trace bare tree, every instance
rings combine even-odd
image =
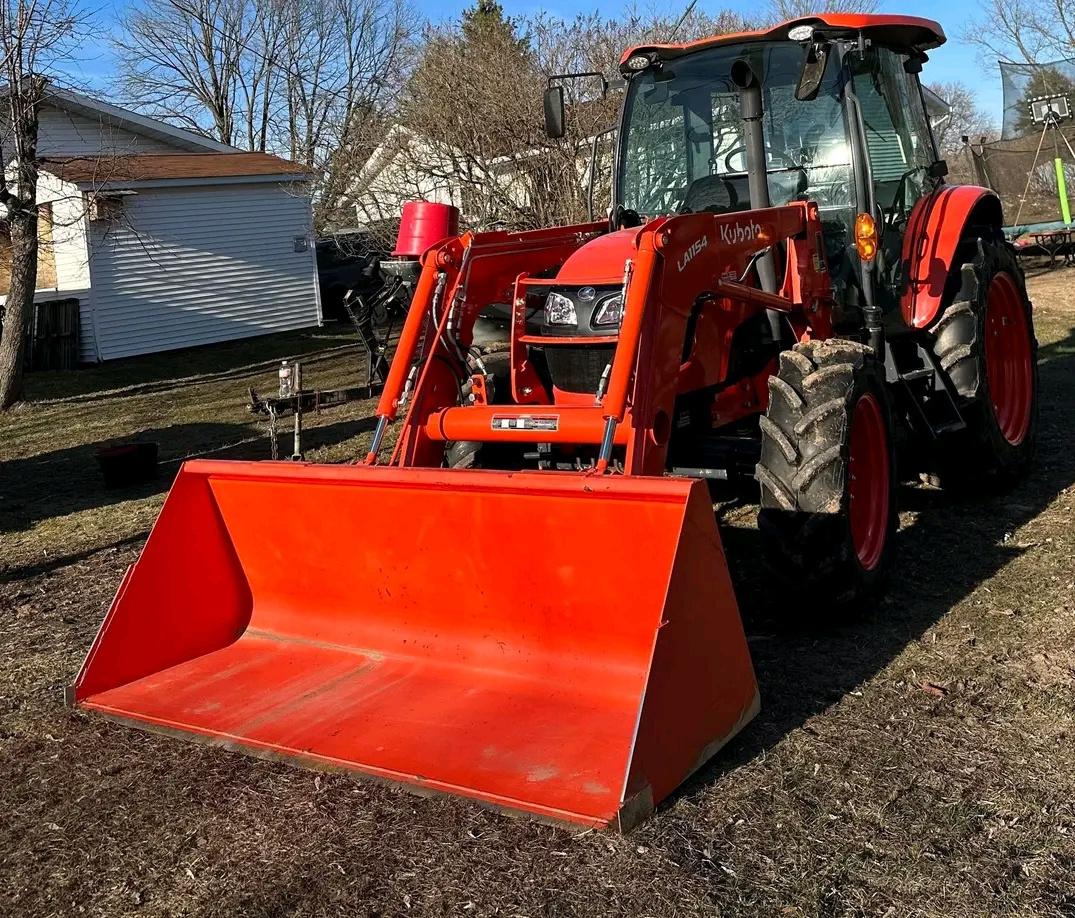
[[[982,0],[980,18],[968,26],[964,39],[978,46],[986,58],[1019,63],[1042,64],[1075,56],[1075,13],[1070,0]]]
[[[880,0],[815,0],[769,0],[766,9],[766,19],[774,23],[806,17],[811,15],[838,12],[869,13],[877,12]]]
[[[238,94],[236,107],[246,130],[232,142],[249,150],[266,152],[271,140],[275,120],[280,104],[280,95],[286,85],[288,61],[286,40],[291,10],[288,4],[279,0],[256,0],[251,7],[255,15],[252,29],[241,64],[235,71]]]
[[[140,6],[129,9],[122,33],[115,41],[122,86],[144,111],[194,130],[209,133],[225,144],[236,143],[236,122],[245,120],[240,105],[245,101],[256,108],[258,87],[265,87],[253,74],[246,81],[248,99],[244,100],[240,90],[240,75],[248,61],[247,49],[256,46],[262,18],[254,8],[256,0],[147,0]]]
[[[0,159],[5,171],[0,179],[0,204],[5,208],[11,242],[10,286],[4,308],[3,330],[0,339],[0,411],[21,399],[26,331],[32,316],[38,269],[38,217],[37,190],[39,166],[37,147],[38,141],[39,112],[47,90],[47,74],[66,59],[86,20],[84,12],[71,0],[4,0],[0,5],[0,48],[6,81],[3,134]]]
[[[423,184],[457,188],[458,202],[476,227],[502,222],[510,226],[526,226],[534,222],[522,174],[511,168],[520,158],[540,148],[540,109],[541,79],[529,40],[520,23],[505,16],[499,4],[486,0],[464,13],[458,25],[431,27],[426,32],[422,53],[405,90],[400,116],[399,153],[410,168],[410,182],[418,191]]]
[[[322,6],[293,3],[285,49],[287,64],[286,130],[289,156],[312,167],[320,177],[315,204],[315,222],[323,227],[336,199],[355,173],[351,166],[356,157],[367,158],[382,138],[409,65],[417,19],[405,0],[329,0]]]
[[[578,222],[587,218],[591,181],[594,187],[595,211],[600,214],[609,200],[613,138],[608,130],[615,126],[621,97],[613,88],[606,91],[600,78],[564,82],[569,130],[564,138],[550,141],[543,129],[541,96],[550,75],[594,70],[611,82],[617,75],[621,54],[634,43],[691,39],[741,29],[745,21],[731,12],[708,17],[691,9],[668,12],[633,8],[612,20],[596,14],[581,14],[568,21],[544,13],[524,20],[507,17],[497,2],[482,0],[453,24],[429,28],[415,71],[407,84],[396,129],[377,157],[395,164],[387,179],[373,166],[362,171],[369,180],[349,188],[349,196],[361,198],[365,212],[388,216],[404,195],[446,197],[461,207],[468,227],[485,228],[498,225],[523,228]],[[591,152],[596,141],[598,157],[591,167]]]
[[[999,133],[998,126],[992,115],[977,103],[976,93],[961,81],[931,84],[927,87],[949,104],[949,114],[934,123],[934,133],[942,154],[950,155],[961,151],[964,145],[962,138],[966,135],[972,142],[979,143],[984,137],[987,141],[996,139]]]
[[[335,172],[349,157],[339,155],[342,149],[368,154],[384,126],[383,113],[392,110],[409,63],[412,38],[417,28],[417,16],[407,0],[148,0],[131,12],[115,44],[121,64],[121,88],[133,107],[188,128],[209,133],[222,142],[252,150],[276,152],[308,165],[318,177],[317,200],[330,200],[343,181]]]

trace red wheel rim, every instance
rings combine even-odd
[[[865,393],[855,406],[851,424],[849,459],[850,528],[855,549],[860,565],[867,570],[875,568],[880,560],[886,540],[890,509],[890,467],[887,432],[878,401],[872,393]]]
[[[986,308],[985,359],[991,405],[1000,432],[1007,442],[1014,446],[1020,445],[1026,435],[1030,424],[1033,396],[1033,370],[1029,331],[1022,299],[1012,278],[1007,273],[997,273],[990,284]]]

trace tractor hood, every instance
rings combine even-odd
[[[626,262],[637,254],[637,242],[642,229],[637,227],[618,231],[595,238],[574,252],[561,267],[547,296],[541,327],[543,336],[579,339],[593,337],[607,340],[617,336],[622,315],[622,294]]]
[[[557,282],[566,285],[622,285],[626,261],[637,253],[637,241],[645,227],[636,227],[617,231],[595,238],[581,247],[568,258],[556,276]]]

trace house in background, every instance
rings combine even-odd
[[[421,200],[455,206],[461,210],[464,224],[484,226],[497,219],[497,199],[513,210],[525,210],[530,202],[523,169],[527,155],[503,155],[484,162],[442,144],[438,144],[398,124],[393,126],[362,167],[344,196],[344,206],[353,209],[355,222],[360,226],[374,226],[398,220],[404,204],[410,201]]]
[[[41,163],[38,198],[41,209],[38,302],[73,297],[79,299],[79,358],[91,362],[216,342],[317,325],[321,322],[310,196],[310,173],[303,167],[270,154],[241,152],[218,142],[67,90],[52,90],[41,113],[39,147]],[[0,272],[0,296],[6,294],[5,277]],[[0,251],[6,241],[0,226]]]

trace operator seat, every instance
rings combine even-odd
[[[708,212],[721,213],[744,211],[751,209],[749,180],[746,174],[707,175],[693,182],[688,189],[680,213]],[[794,169],[769,173],[768,178],[771,206],[782,206],[793,201],[804,200],[807,187],[807,177],[804,170]]]
[[[695,180],[688,189],[680,209],[681,213],[711,212],[719,214],[741,209],[739,205],[739,197],[734,188],[721,175],[708,175]]]

